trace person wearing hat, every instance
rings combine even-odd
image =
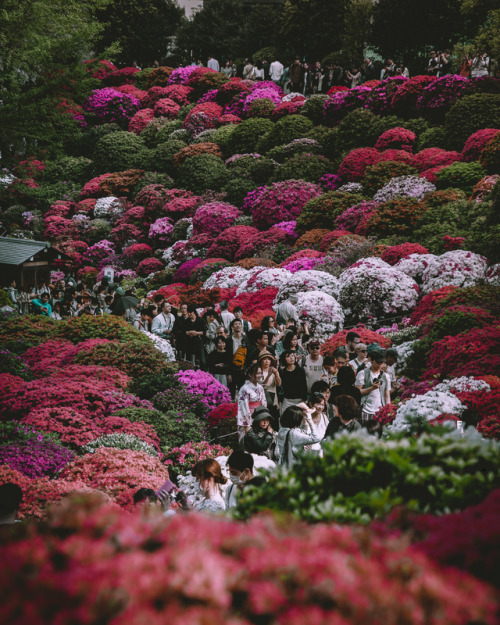
[[[356,377],[356,387],[361,391],[362,420],[365,421],[373,418],[379,409],[390,402],[391,381],[388,375],[382,371],[382,365],[387,361],[384,352],[380,349],[370,351],[371,361],[370,367],[367,367],[358,373]]]
[[[271,425],[272,417],[268,409],[264,407],[260,407],[255,410],[252,415],[252,423],[251,427],[244,437],[243,442],[244,450],[250,453],[265,456],[272,460],[278,459],[276,442],[277,438],[277,433],[273,430]]]
[[[298,298],[296,294],[290,294],[288,299],[279,304],[276,309],[277,319],[278,324],[286,324],[289,319],[293,320],[297,323],[299,322],[298,313],[297,315],[296,305],[298,301]]]
[[[313,383],[321,379],[323,372],[323,357],[320,353],[321,343],[316,339],[311,339],[308,344],[308,354],[304,361],[303,366],[306,374],[307,392],[310,393]]]
[[[278,388],[281,386],[281,379],[277,367],[277,361],[269,351],[264,351],[259,354],[258,363],[262,369],[263,378],[262,385],[264,389],[268,408],[275,421],[279,416]]]

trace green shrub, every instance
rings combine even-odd
[[[423,213],[415,224],[414,239],[427,248],[430,253],[439,254],[444,253],[445,249],[442,238],[447,235],[455,237],[468,237],[468,227],[471,211],[474,207],[472,203],[464,199],[452,202],[442,205],[436,205],[429,208]]]
[[[481,153],[480,160],[481,164],[486,168],[488,174],[496,174],[500,172],[500,133],[498,133],[483,149]]]
[[[412,510],[422,513],[444,513],[465,508],[480,502],[493,490],[500,486],[500,458],[498,442],[483,440],[475,431],[468,429],[464,438],[457,432],[424,434],[419,437],[393,437],[390,442],[367,436],[364,432],[339,435],[332,441],[323,444],[324,457],[306,454],[300,458],[289,472],[280,469],[258,488],[245,490],[239,501],[236,516],[246,518],[259,511],[268,510],[291,513],[296,517],[311,522],[369,523],[373,518],[383,518],[395,507],[403,504]]]
[[[164,356],[157,350],[151,348],[151,344],[146,344],[137,340],[136,336],[134,341],[130,341],[126,343],[115,341],[95,345],[89,349],[82,350],[74,357],[74,362],[78,364],[89,365],[97,365],[116,368],[124,372],[131,377],[141,375],[145,369],[150,370],[161,369],[165,362]]]
[[[183,241],[187,239],[187,234],[188,230],[192,223],[191,219],[187,218],[183,218],[176,222],[170,238],[173,243],[178,241],[183,240]]]
[[[470,195],[476,183],[487,174],[480,163],[474,161],[469,163],[460,162],[456,162],[438,171],[436,175],[438,189],[445,189],[450,187],[462,190],[468,195]]]
[[[82,315],[60,323],[62,328],[61,333],[64,338],[76,344],[87,339],[107,339],[111,341],[115,340],[126,343],[139,343],[149,347],[151,343],[148,338],[120,317],[111,315],[100,317],[93,317],[89,315]]]
[[[155,184],[161,185],[168,189],[173,188],[174,184],[173,178],[168,175],[164,173],[153,171],[146,171],[134,188],[132,196],[134,197],[145,187],[150,185]]]
[[[226,193],[226,201],[240,208],[246,196],[249,192],[255,189],[256,184],[249,179],[245,178],[232,178],[225,183],[221,190]]]
[[[324,149],[320,142],[314,139],[306,138],[302,138],[294,140],[290,143],[272,148],[267,154],[268,158],[275,160],[280,163],[284,162],[288,159],[298,154],[302,154],[307,153],[307,154],[324,155]]]
[[[273,147],[280,145],[287,144],[296,139],[304,137],[313,127],[313,122],[302,115],[289,115],[278,120],[269,130],[269,134],[263,136],[256,145],[256,150],[260,153],[267,153]]]
[[[415,133],[418,139],[421,135],[428,131],[431,127],[428,121],[422,118],[413,118],[413,119],[401,121],[401,126]],[[437,147],[435,146],[429,146],[432,147]]]
[[[316,126],[304,135],[307,138],[312,139],[320,143],[323,148],[323,154],[332,161],[338,159],[340,155],[337,145],[338,128],[331,128],[324,126]]]
[[[246,119],[238,125],[236,127],[230,135],[227,142],[227,149],[233,154],[251,153],[256,151],[257,144],[262,135],[270,131],[274,128],[274,124],[270,120],[261,118]]]
[[[280,181],[294,179],[301,179],[310,182],[318,183],[319,179],[326,173],[333,173],[334,169],[332,163],[323,156],[311,154],[297,154],[285,162],[276,172],[274,177],[274,181]]]
[[[112,228],[110,222],[102,217],[97,219],[93,219],[87,222],[85,230],[81,233],[81,239],[90,245],[92,245],[100,241],[109,237]]]
[[[238,225],[247,226],[253,227],[254,226],[252,217],[248,215],[242,215],[236,219],[233,225],[236,226]]]
[[[169,386],[158,393],[152,399],[155,409],[165,412],[170,410],[178,412],[180,414],[187,412],[193,413],[196,417],[201,418],[205,417],[208,411],[207,407],[203,402],[201,396],[194,394],[187,390],[185,386],[174,377]]]
[[[36,346],[49,340],[59,338],[62,334],[65,328],[65,322],[59,322],[42,315],[23,315],[3,320],[0,324],[0,347],[17,354],[22,354],[30,347]]]
[[[223,160],[214,155],[206,154],[202,154],[193,157],[189,159],[180,166],[177,171],[177,184],[181,187],[200,195],[209,190],[219,191],[227,179],[228,173]]]
[[[337,217],[350,207],[363,201],[364,197],[360,194],[356,194],[337,191],[332,191],[311,199],[307,202],[297,220],[297,228],[298,232],[303,233],[309,230],[319,228],[325,228],[334,229],[335,225],[335,218]]]
[[[22,227],[24,220],[22,214],[27,211],[27,207],[23,205],[16,204],[8,207],[2,214],[1,219],[3,226],[9,227],[15,224],[19,227]]]
[[[446,135],[445,131],[443,127],[434,127],[428,129],[419,136],[417,140],[417,151],[421,151],[425,149],[436,147],[437,148],[446,149],[447,144]]]
[[[147,147],[153,148],[169,140],[171,133],[178,129],[182,128],[182,120],[171,120],[164,118],[156,118],[145,127],[140,136],[144,141]]]
[[[170,139],[165,142],[158,145],[152,152],[151,161],[150,165],[156,170],[166,173],[170,175],[174,175],[176,171],[173,158],[175,154],[188,145],[180,140]]]
[[[276,107],[275,103],[269,98],[258,98],[253,100],[249,108],[247,115],[250,118],[270,118],[272,113]]]
[[[140,137],[132,133],[123,131],[108,134],[100,138],[97,142],[93,153],[94,169],[97,174],[122,171],[136,167],[142,159],[147,150],[144,140]]]
[[[154,457],[158,457],[158,452],[154,447],[135,436],[118,432],[102,436],[89,442],[81,448],[81,454],[95,453],[97,449],[102,447],[143,452]]]
[[[382,131],[379,123],[380,119],[367,109],[356,109],[348,114],[337,126],[337,134],[336,139],[337,145],[337,149],[341,151],[350,151],[356,148],[365,147],[373,147],[377,139],[387,127]]]
[[[382,161],[366,168],[363,180],[363,190],[368,196],[372,196],[393,178],[396,177],[417,174],[417,170],[413,167],[405,163],[396,161]]]
[[[80,136],[69,153],[75,156],[79,157],[83,156],[87,157],[91,157],[96,145],[100,138],[115,132],[122,132],[122,130],[118,124],[114,123],[105,123],[105,124],[94,126]]]
[[[137,376],[129,383],[128,390],[142,399],[151,400],[154,396],[168,388],[181,388],[180,384],[177,379],[173,377],[173,373],[177,372],[178,366],[171,364],[170,368],[162,368],[162,370],[152,373],[142,373],[142,375]]]
[[[240,158],[230,166],[230,173],[243,179],[250,177],[253,182],[256,183],[255,186],[267,184],[270,179],[276,171],[278,164],[277,162],[270,158],[263,156],[256,158],[250,156]]]
[[[446,115],[444,127],[449,149],[452,150],[462,151],[464,144],[468,137],[478,130],[485,128],[500,128],[500,94],[474,94],[476,95],[465,96],[457,101]]]
[[[152,277],[148,279],[148,289],[152,290],[160,288],[167,285],[172,284],[174,275],[176,271],[176,268],[169,268],[162,271],[155,272]]]
[[[300,114],[303,115],[309,119],[315,124],[321,124],[323,117],[324,105],[329,96],[322,94],[317,94],[311,96],[305,103],[300,110]]]
[[[52,183],[67,181],[73,181],[83,183],[87,181],[91,175],[92,161],[84,157],[75,157],[70,156],[54,161],[48,161],[42,175],[42,180]]]
[[[232,135],[237,127],[237,125],[233,124],[228,124],[218,128],[212,136],[211,141],[219,146],[224,154],[227,158],[231,153],[229,147]]]

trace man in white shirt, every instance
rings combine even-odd
[[[228,310],[228,303],[226,300],[222,300],[219,305],[220,307],[220,314],[223,324],[229,334],[231,322],[235,319],[235,315]]]
[[[277,316],[277,320],[278,324],[285,324],[290,319],[291,319],[298,323],[299,319],[295,305],[298,301],[297,295],[291,294],[288,299],[277,306],[276,310]]]
[[[308,355],[305,359],[303,366],[306,374],[307,392],[310,393],[313,384],[321,379],[323,372],[323,357],[320,353],[320,342],[313,339],[308,343]]]
[[[220,66],[219,63],[216,59],[211,56],[209,56],[207,64],[207,67],[216,71],[217,72],[221,71],[220,70]]]
[[[173,329],[175,321],[175,317],[171,312],[171,305],[169,301],[163,302],[161,312],[152,320],[151,332],[165,339],[170,340],[172,336]]]
[[[380,350],[373,350],[371,353],[371,366],[360,371],[356,377],[356,387],[361,391],[362,420],[365,421],[372,419],[379,409],[390,402],[391,381],[388,375],[382,371],[382,366],[386,361],[385,353]]]
[[[269,70],[270,78],[273,82],[278,83],[280,82],[283,75],[284,70],[284,66],[282,65],[280,61],[276,60],[270,64]]]
[[[397,362],[398,358],[398,353],[396,349],[392,348],[386,350],[386,372],[389,377],[391,384],[391,390],[395,391],[398,385],[397,378],[395,370],[395,366]]]

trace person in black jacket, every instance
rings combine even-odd
[[[296,363],[296,353],[291,350],[286,350],[279,359],[284,365],[280,370],[280,375],[282,383],[283,398],[281,404],[281,415],[290,406],[296,405],[307,399],[307,388],[306,375],[304,369]]]
[[[357,402],[350,396],[344,395],[339,395],[336,399],[334,404],[336,415],[330,422],[327,427],[324,438],[334,438],[337,433],[342,432],[352,432],[361,429],[360,418],[361,420],[361,408]]]
[[[184,323],[183,329],[185,345],[186,359],[192,361],[194,365],[199,365],[202,361],[203,337],[205,333],[205,325],[203,320],[199,318],[197,311],[195,306],[191,305],[188,308],[188,316]]]
[[[272,430],[271,423],[272,418],[267,408],[261,407],[256,409],[252,415],[252,426],[243,439],[243,444],[245,451],[259,455],[263,455],[271,459],[275,459],[276,439],[277,434]]]
[[[337,384],[332,386],[330,390],[330,394],[329,403],[334,404],[337,397],[343,395],[347,395],[351,397],[360,405],[361,401],[361,392],[355,385],[356,375],[350,366],[344,366],[339,368],[337,375]]]

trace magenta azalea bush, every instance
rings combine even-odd
[[[140,101],[132,95],[119,92],[112,88],[95,89],[84,104],[84,110],[96,116],[102,123],[116,123],[121,124],[126,123],[127,125],[140,108]]]
[[[175,376],[186,388],[192,395],[201,395],[201,400],[210,410],[222,403],[228,403],[232,400],[228,388],[219,382],[209,373],[199,370],[180,370]]]
[[[193,235],[205,233],[215,237],[232,225],[236,219],[240,216],[240,212],[238,208],[226,202],[210,202],[199,207],[196,211],[193,217]]]

